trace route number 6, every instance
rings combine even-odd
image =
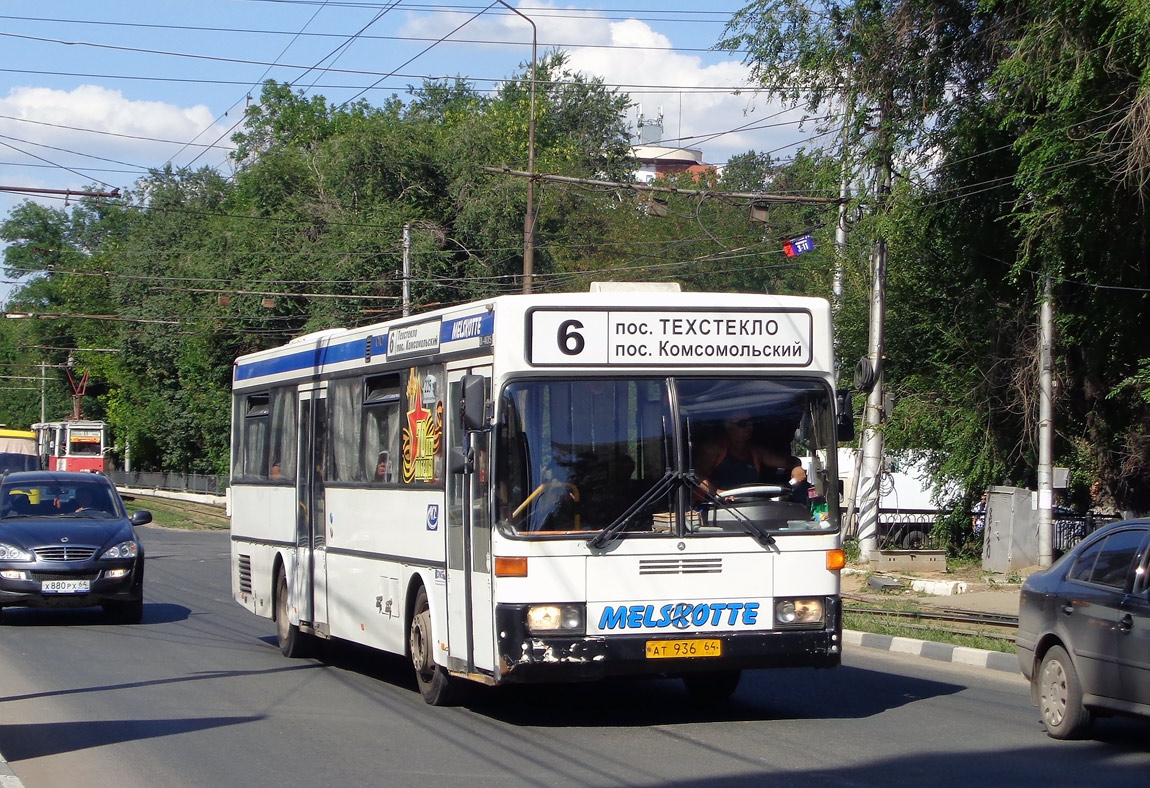
[[[584,329],[582,321],[572,319],[564,321],[559,325],[557,333],[557,343],[560,351],[565,355],[574,356],[581,354],[585,347],[585,338],[576,329]]]

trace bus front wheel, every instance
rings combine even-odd
[[[436,664],[434,660],[434,641],[432,636],[430,611],[426,589],[421,586],[415,599],[409,633],[409,651],[419,690],[426,703],[436,706],[453,705],[457,700],[456,682],[452,681],[443,667]]]
[[[727,670],[707,673],[695,673],[683,675],[682,680],[691,701],[698,704],[713,704],[725,701],[733,694],[741,679],[741,670]]]

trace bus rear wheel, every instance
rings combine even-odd
[[[290,622],[290,603],[286,578],[285,574],[281,572],[278,577],[276,585],[275,611],[276,619],[277,641],[282,654],[289,658],[299,658],[308,656],[311,651],[311,637]]]
[[[432,635],[430,610],[426,588],[420,587],[415,599],[409,633],[409,651],[419,690],[426,703],[435,706],[454,705],[458,697],[457,682],[452,681],[444,668],[434,662],[434,641]]]

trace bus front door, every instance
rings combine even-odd
[[[447,473],[447,576],[449,669],[460,672],[493,671],[495,666],[494,628],[492,595],[491,530],[488,481],[489,432],[466,432],[461,425],[462,377],[467,374],[482,375],[487,382],[486,391],[489,399],[491,367],[463,368],[448,370],[447,447],[470,447],[473,463],[473,472],[463,474]]]
[[[326,507],[324,479],[328,433],[325,391],[317,390],[299,393],[299,431],[297,488],[296,560],[294,570],[293,597],[304,630],[327,636],[326,541]]]

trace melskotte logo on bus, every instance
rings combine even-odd
[[[729,601],[696,603],[686,602],[665,604],[657,608],[649,604],[605,606],[599,618],[598,627],[599,631],[620,630],[727,628],[751,627],[757,623],[760,606],[758,601]]]

